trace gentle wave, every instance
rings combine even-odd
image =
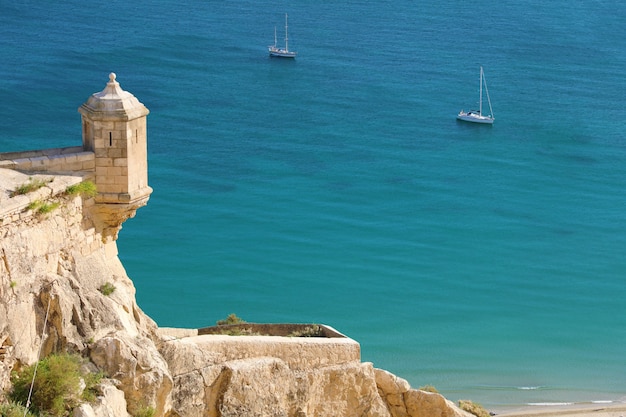
[[[620,402],[608,400],[593,400],[588,402],[532,402],[527,404],[530,406],[561,406],[589,404],[616,404]]]
[[[475,387],[481,390],[507,391],[515,391],[519,390],[523,391],[540,390],[544,390],[551,389],[547,386],[527,386],[505,385],[479,385]]]

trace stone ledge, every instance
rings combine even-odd
[[[45,149],[37,150],[33,150],[10,152],[4,152],[0,153],[0,160],[9,160],[38,157],[45,156],[52,157],[50,156],[73,154],[86,153],[90,153],[83,150],[82,146],[72,146],[74,147],[54,148]]]
[[[210,356],[206,357],[205,366],[218,365],[229,361],[254,358],[271,357],[280,359],[286,363],[291,369],[300,370],[319,368],[355,362],[360,362],[360,345],[354,340],[347,338],[313,338],[270,336],[236,336],[214,335],[200,335],[176,340],[177,343],[192,345],[205,352],[210,352]]]
[[[169,328],[159,329],[165,344],[180,352],[185,352],[184,356],[188,358],[194,357],[202,367],[220,365],[230,361],[245,359],[264,358],[270,357],[282,360],[293,370],[309,370],[350,363],[360,362],[360,344],[354,340],[345,336],[328,326],[320,325],[336,336],[326,337],[316,337],[264,336],[253,335],[235,336],[220,334],[199,334],[194,337],[195,329],[175,329]],[[309,325],[292,325],[283,325],[288,327]],[[190,371],[185,364],[185,370]],[[201,366],[197,362],[195,366]]]
[[[95,165],[95,156],[93,152],[83,150],[82,147],[69,147],[65,148],[57,148],[29,151],[0,153],[0,167],[29,172],[40,172],[61,173],[81,171],[87,169],[92,169]]]

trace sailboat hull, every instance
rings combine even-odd
[[[484,116],[474,112],[461,112],[457,115],[457,119],[462,121],[474,123],[487,124],[493,124],[495,118],[488,116]]]
[[[297,54],[296,52],[288,51],[285,50],[272,47],[268,47],[270,57],[291,58],[295,58]]]

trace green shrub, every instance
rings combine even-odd
[[[35,180],[29,177],[29,182],[23,184],[19,186],[9,194],[12,197],[19,195],[23,195],[35,191],[49,183],[53,181],[53,179],[47,179],[45,180],[41,179]]]
[[[470,400],[459,400],[459,408],[470,413],[475,415],[478,417],[490,417],[490,413],[481,405]]]
[[[37,211],[38,214],[46,214],[56,209],[61,204],[57,202],[53,202],[55,203],[44,203],[40,205]]]
[[[0,417],[13,417],[13,414],[6,414],[21,410],[23,416],[24,407],[27,402],[30,389],[32,382],[33,386],[31,400],[31,409],[35,412],[27,416],[63,417],[71,415],[71,411],[79,404],[84,401],[94,401],[98,393],[97,386],[105,375],[101,372],[93,373],[86,370],[83,366],[83,360],[79,355],[61,354],[55,354],[42,359],[38,365],[34,364],[12,374],[11,380],[14,386],[8,397],[14,402],[7,405],[6,411],[0,407]]]
[[[40,200],[37,200],[30,203],[27,207],[28,210],[32,210],[36,212],[36,214],[40,215],[44,215],[50,212],[59,207],[60,203],[56,202],[52,203],[48,203]]]
[[[112,284],[108,282],[100,286],[99,290],[103,295],[107,296],[113,293],[116,289],[116,287]]]
[[[81,393],[80,357],[63,353],[58,355],[52,355],[41,360],[38,365],[34,364],[23,369],[19,372],[12,375],[13,389],[10,395],[11,400],[22,405],[27,404],[31,383],[33,383],[33,388],[31,400],[31,406],[35,413],[41,415],[49,415],[53,417],[60,417],[69,416],[72,409],[80,403]]]
[[[36,417],[33,413],[27,412],[26,407],[23,406],[14,402],[11,402],[7,404],[0,404],[0,417]]]
[[[432,393],[439,393],[437,389],[433,386],[431,385],[427,385],[420,387],[419,390]]]
[[[97,193],[97,189],[95,184],[91,181],[83,181],[83,182],[76,184],[67,187],[66,192],[69,195],[76,195],[80,194],[80,195],[88,197],[94,197]]]
[[[232,313],[225,319],[219,320],[215,323],[219,326],[222,325],[227,325],[238,324],[247,323],[244,320],[236,316],[236,314]]]
[[[83,374],[83,378],[85,385],[81,398],[85,401],[90,402],[95,402],[97,395],[101,392],[98,390],[98,386],[105,375],[103,372],[99,372],[93,373],[89,373]]]

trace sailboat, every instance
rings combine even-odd
[[[479,88],[480,92],[479,101],[479,110],[470,110],[466,112],[462,109],[457,116],[458,121],[459,120],[476,123],[489,124],[493,124],[495,117],[494,117],[486,81],[484,74],[483,68],[481,65],[480,70],[480,81]],[[489,106],[490,111],[489,115],[483,115],[482,109],[483,95],[483,85],[485,90]]]
[[[285,48],[283,49],[277,47],[277,43],[276,26],[275,28],[274,45],[268,46],[269,54],[272,57],[295,58],[298,52],[293,51],[289,51],[288,46],[288,28],[287,21],[288,17],[285,13]]]

